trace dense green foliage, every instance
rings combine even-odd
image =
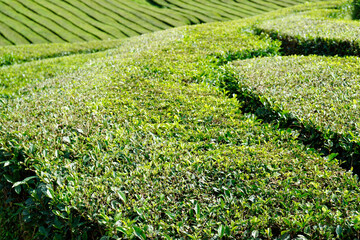
[[[262,22],[257,25],[257,31],[269,34],[270,36],[283,42],[283,51],[288,54],[309,54],[332,55],[338,55],[342,56],[347,55],[360,55],[360,22],[349,20],[322,18],[317,18],[309,16],[305,14],[295,14]]]
[[[30,62],[2,67],[0,73],[4,77],[0,110],[0,237],[17,239],[96,239],[100,238],[143,239],[249,239],[253,238],[270,239],[352,239],[360,237],[360,191],[358,177],[351,172],[341,168],[335,154],[323,156],[310,144],[300,142],[303,133],[289,124],[284,128],[278,121],[266,123],[257,117],[260,108],[253,108],[248,98],[256,95],[259,105],[271,107],[276,115],[297,117],[301,122],[316,125],[320,131],[332,131],[340,134],[353,133],[355,141],[358,134],[356,117],[358,100],[359,57],[288,56],[280,58],[281,43],[255,30],[273,19],[285,19],[288,14],[301,14],[318,6],[322,11],[312,11],[313,19],[324,17],[324,12],[335,12],[342,1],[332,1],[280,10],[263,16],[235,21],[182,27],[123,40],[118,48],[98,53],[69,56],[32,61],[32,58],[46,58],[53,55],[31,53],[23,59]],[[331,19],[330,24],[344,22]]]
[[[358,0],[353,0],[353,8],[354,6],[353,14],[353,18],[356,19],[360,19],[360,1]]]
[[[359,99],[360,63],[359,58],[353,57],[348,57],[344,58],[334,57],[304,56],[291,56],[287,57],[279,57],[255,59],[246,61],[241,61],[236,63],[239,74],[239,83],[253,87],[259,94],[272,99],[274,104],[293,113],[304,121],[308,121],[313,123],[340,133],[346,133],[354,131],[354,135],[358,135],[360,125],[356,116],[360,114],[357,101]]]
[[[95,41],[75,43],[58,43],[48,44],[28,45],[14,46],[0,47],[0,67],[6,65],[10,65],[15,63],[19,63],[47,58],[51,58],[70,55],[74,54],[85,53],[91,53],[105,50],[110,48],[114,48],[120,45],[123,40],[110,40],[106,41]]]
[[[93,60],[100,56],[104,56],[107,54],[102,52],[101,53],[87,54],[82,54],[69,57],[59,57],[36,61],[4,67],[0,68],[0,95],[9,97],[15,93],[19,94],[23,94],[27,92],[27,88],[26,87],[32,84],[39,83],[48,78],[50,78],[60,74],[64,74],[68,73],[73,72],[81,67],[85,63],[89,61]]]
[[[262,0],[252,1],[248,0],[244,1],[196,0],[187,1],[179,0],[172,0],[168,1],[158,0],[147,1],[142,0],[45,0],[0,0],[0,46],[36,43],[53,43],[86,41],[116,39],[134,36],[154,31],[185,25],[236,19],[256,15],[280,8],[299,4],[306,0],[291,1],[287,0],[266,1]]]
[[[41,167],[37,169],[38,177],[47,173],[53,173],[60,171],[58,174],[52,174],[47,177],[46,182],[54,180],[54,177],[68,179],[62,184],[70,185],[70,179],[64,171],[63,164],[59,165],[53,160],[68,161],[65,159],[74,158],[71,156],[74,153],[68,152],[70,149],[61,149],[63,147],[67,148],[62,140],[67,139],[68,135],[74,130],[69,126],[60,131],[65,131],[62,133],[53,128],[53,123],[50,122],[56,121],[59,125],[64,116],[71,117],[66,109],[66,106],[73,106],[67,110],[75,111],[72,113],[82,117],[76,121],[82,122],[81,124],[87,124],[85,122],[94,126],[103,122],[102,116],[113,118],[118,124],[126,124],[129,121],[132,127],[141,127],[137,121],[149,121],[149,124],[154,124],[153,121],[160,120],[159,124],[164,125],[165,128],[169,122],[171,128],[172,124],[170,124],[173,119],[172,113],[168,111],[164,111],[165,116],[157,115],[158,108],[152,110],[150,115],[146,117],[145,111],[149,107],[139,108],[140,112],[135,110],[147,102],[149,106],[157,106],[158,104],[154,102],[157,98],[146,97],[146,94],[155,94],[155,92],[149,91],[149,83],[143,78],[150,78],[152,74],[149,73],[154,72],[156,75],[160,70],[163,71],[164,78],[167,76],[169,82],[164,83],[172,93],[174,89],[181,87],[181,84],[171,81],[170,76],[175,76],[173,74],[182,74],[183,80],[193,81],[197,76],[203,75],[204,71],[211,69],[216,66],[216,63],[223,58],[233,56],[234,57],[250,57],[252,54],[267,56],[278,49],[278,43],[274,43],[270,40],[262,40],[255,36],[251,36],[248,33],[242,33],[239,30],[241,25],[230,29],[204,26],[202,31],[199,31],[183,29],[182,31],[178,30],[173,33],[166,33],[171,36],[166,37],[160,35],[147,36],[147,38],[135,39],[130,42],[129,40],[125,45],[120,47],[118,55],[120,57],[117,61],[117,54],[111,54],[116,60],[105,58],[92,63],[86,67],[86,69],[80,70],[74,76],[75,81],[70,81],[68,79],[65,82],[62,77],[58,77],[49,82],[55,81],[62,86],[51,86],[53,83],[46,84],[45,82],[38,84],[42,87],[36,87],[28,90],[27,95],[19,99],[9,99],[4,102],[4,108],[2,112],[4,115],[1,126],[2,126],[1,132],[6,134],[2,134],[2,137],[16,141],[21,144],[23,147],[18,146],[19,148],[25,147],[23,150],[25,154],[24,158],[29,157],[28,155],[29,148],[26,146],[31,142],[35,145],[31,149],[36,149],[36,152],[33,153],[35,158],[38,152],[49,151],[49,157],[51,156],[51,166],[46,167],[43,164],[48,161],[44,159],[40,160],[39,165],[34,163],[38,161],[30,157],[28,165],[36,169],[36,166]],[[54,192],[52,197],[54,199],[53,207],[60,212],[57,214],[61,216],[54,216],[46,212],[47,215],[53,218],[49,220],[51,224],[55,221],[60,221],[62,214],[70,214],[70,212],[64,212],[66,210],[62,206],[65,205],[72,209],[78,208],[85,216],[93,218],[99,213],[95,210],[102,206],[102,198],[112,196],[112,200],[116,201],[117,197],[108,191],[103,192],[104,195],[99,196],[98,204],[90,204],[89,206],[87,202],[92,200],[94,196],[81,197],[85,201],[68,205],[68,201],[72,201],[79,197],[68,198],[68,200],[62,199],[68,195],[66,192],[68,187],[63,188],[61,186],[57,186],[59,193]],[[115,155],[113,157],[110,151],[105,152],[94,149],[94,153],[90,153],[87,149],[93,148],[90,146],[92,143],[96,145],[102,141],[102,134],[97,137],[97,130],[91,127],[88,130],[93,131],[93,133],[85,133],[91,142],[77,142],[84,147],[79,147],[75,163],[79,159],[88,158],[85,155],[94,157],[99,160],[97,164],[100,167],[92,170],[85,168],[83,170],[90,174],[89,177],[93,174],[92,171],[102,171],[100,166],[106,167],[107,163],[112,165],[118,157],[119,152],[114,152]],[[61,114],[57,116],[51,114],[46,117],[44,115],[41,121],[44,127],[44,132],[47,137],[44,136],[38,131],[39,130],[29,118],[24,117],[29,114],[29,111],[24,111],[26,108],[24,103],[15,103],[17,100],[23,99],[33,107],[37,106],[38,110],[48,112],[49,111],[44,109],[49,107],[52,108],[56,106],[48,103],[54,101],[54,104],[59,104],[65,108],[61,110]],[[18,121],[12,117],[19,117],[20,123],[28,133],[23,136],[28,139],[27,141],[20,136],[21,139],[16,140],[12,134],[15,126],[12,124]],[[126,102],[135,101],[133,103],[140,106],[137,107],[134,105],[135,109],[126,111],[116,111],[116,108],[123,104],[114,102],[113,97],[119,96],[119,101],[126,101],[123,103],[126,108]],[[107,106],[103,110],[106,112],[99,113],[99,123],[94,118],[89,118],[88,114],[93,115],[93,111],[101,107],[99,100],[103,99],[105,105],[110,104],[111,102],[116,103],[113,107]],[[218,41],[210,49],[206,40],[209,37],[209,33],[216,28],[219,34],[217,38],[212,41]],[[97,188],[103,184],[92,181],[94,185],[86,187],[82,187],[84,191],[83,194],[93,194],[93,187]],[[114,217],[112,213],[107,213],[106,209],[106,218],[108,214],[111,219],[109,219],[103,223],[106,224],[110,231],[115,231],[112,220]],[[167,54],[166,57],[162,59],[153,58],[163,52],[165,53],[170,46],[173,47],[173,54]],[[5,138],[2,142],[5,143],[2,149],[8,153],[14,153],[14,151]],[[85,103],[76,98],[73,91],[79,91],[78,93],[84,96],[89,96],[90,98],[83,99],[89,104],[82,105]],[[52,226],[46,225],[44,220],[44,225],[42,229],[56,231],[61,233],[67,233],[66,229],[52,229]],[[197,91],[207,91],[209,95],[211,90],[204,86],[201,89],[200,86],[194,85],[193,95]],[[75,174],[74,180],[85,177],[84,172],[69,171],[70,174]],[[184,61],[179,61],[178,66],[174,68],[169,68],[171,63],[171,59],[179,59],[183,58]],[[125,133],[123,146],[126,148],[132,148],[130,143],[125,140],[133,138]],[[206,101],[190,101],[193,105],[189,106],[186,103],[184,107],[199,106],[199,103],[207,105]],[[142,159],[144,157],[142,154],[132,154],[131,151],[135,151],[135,148],[129,152],[125,151],[124,154],[130,154],[131,156]],[[136,116],[142,112],[146,118],[135,119],[128,118],[130,115]],[[36,224],[37,227],[39,221],[35,221],[40,218],[43,219],[44,216],[30,216],[33,217],[32,222]],[[158,41],[153,41],[152,44],[148,46],[144,44],[149,41],[149,39],[160,38]],[[195,121],[195,124],[203,118],[210,117],[211,118],[215,116],[204,116],[200,118],[200,116],[191,121]],[[118,80],[128,82],[121,84],[123,87],[117,90]],[[143,95],[142,99],[146,102],[136,101],[137,96]],[[111,144],[121,144],[116,142],[121,139],[113,139],[114,143],[111,139]],[[135,136],[138,134],[139,129],[133,129]],[[30,207],[34,207],[33,205],[25,207],[23,211],[27,211]],[[80,131],[88,131],[82,127],[77,129]],[[60,149],[58,151],[54,144],[59,144]],[[55,132],[48,132],[49,135],[45,133],[52,128]],[[6,166],[9,168],[6,173],[9,174],[11,164]],[[171,138],[169,139],[170,143],[177,140]],[[78,81],[81,78],[89,83]],[[22,106],[16,111],[13,107]],[[52,134],[57,132],[61,134],[57,136]],[[124,76],[119,76],[116,73],[125,74]],[[227,42],[223,41],[225,37],[229,40]],[[135,86],[131,87],[131,82],[134,82]],[[70,95],[67,96],[66,92],[71,91]],[[189,98],[188,95],[183,96],[184,99]],[[124,123],[121,119],[129,119]],[[95,218],[97,222],[101,220],[98,217]],[[92,74],[87,76],[80,76],[84,74]],[[182,89],[187,89],[187,86],[182,86]],[[223,96],[221,101],[227,101]],[[79,150],[85,147],[83,153]],[[114,202],[114,204],[122,204],[120,202]],[[103,154],[110,155],[104,158]],[[155,89],[162,86],[154,86]],[[116,94],[111,97],[108,94]],[[196,99],[197,95],[193,96],[194,100]],[[202,137],[194,142],[202,140]],[[33,133],[35,138],[30,137]],[[176,124],[174,125],[174,130],[176,130]],[[60,137],[60,142],[57,143],[58,139]],[[59,166],[62,169],[56,170]],[[105,175],[104,178],[108,178],[108,175]],[[184,44],[188,47],[184,49]],[[94,66],[97,66],[96,70],[94,70]],[[195,66],[198,71],[194,71]],[[101,94],[94,93],[100,91]],[[11,111],[14,115],[9,115]],[[118,91],[123,92],[119,95]],[[74,182],[75,186],[79,183]],[[101,86],[102,90],[97,88]],[[54,89],[63,89],[59,91]],[[134,88],[139,91],[133,91]],[[171,153],[171,154],[180,154],[180,153]],[[185,109],[184,112],[190,111]],[[36,118],[31,117],[34,121]],[[74,58],[71,56],[66,58]],[[167,116],[171,118],[167,120]],[[114,187],[118,185],[114,183]],[[37,209],[39,213],[41,209]],[[224,53],[225,49],[228,52]],[[111,81],[115,86],[112,86]],[[78,87],[71,84],[76,84]],[[165,122],[162,122],[163,117]],[[45,142],[39,139],[44,139]],[[127,176],[132,178],[132,175]],[[119,194],[115,191],[114,194]],[[125,97],[127,93],[129,96]],[[177,48],[173,45],[176,44]],[[106,77],[107,73],[109,78]],[[132,75],[135,74],[136,78]],[[67,158],[66,155],[70,154]],[[127,210],[125,209],[124,215]],[[15,103],[13,106],[11,103]],[[222,108],[219,106],[219,110]],[[234,111],[237,109],[234,107]],[[195,110],[194,114],[197,114]],[[66,227],[68,224],[64,224]],[[54,232],[50,233],[54,235]],[[194,52],[193,54],[188,53]],[[14,119],[11,121],[9,119]],[[153,53],[156,50],[158,51]],[[112,70],[109,67],[114,69]],[[71,125],[76,123],[74,122]],[[45,231],[36,234],[39,234]]]
[[[270,108],[281,114],[283,118],[287,119],[296,118],[300,124],[319,131],[325,148],[330,152],[348,152],[352,166],[356,167],[358,172],[360,163],[357,158],[360,152],[359,125],[358,117],[359,113],[358,104],[359,98],[360,62],[359,58],[352,57],[348,58],[308,56],[291,56],[285,57],[267,58],[237,62],[236,73],[236,78],[240,87],[246,92],[251,92],[265,104]]]

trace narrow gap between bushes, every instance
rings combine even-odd
[[[243,113],[249,113],[253,114],[264,122],[274,124],[274,126],[284,129],[291,129],[297,131],[299,134],[298,140],[306,146],[317,151],[330,160],[334,158],[339,159],[341,167],[347,170],[352,169],[354,174],[360,175],[360,165],[358,161],[360,158],[360,146],[354,142],[347,143],[345,150],[344,145],[342,140],[345,137],[337,133],[332,133],[331,136],[326,136],[314,125],[306,125],[302,123],[296,118],[291,115],[291,113],[284,113],[276,110],[271,107],[270,103],[265,100],[260,96],[249,90],[248,86],[241,86],[236,82],[234,82],[235,78],[228,74],[228,76],[222,80],[222,88],[226,90],[229,96],[236,95],[239,102],[243,103],[241,109]],[[327,142],[330,140],[333,143],[332,146],[328,146]]]
[[[355,142],[346,141],[347,137],[341,134],[334,132],[326,134],[318,129],[318,126],[309,124],[305,125],[290,113],[284,112],[273,108],[270,103],[259,95],[250,90],[248,86],[241,86],[235,76],[231,72],[224,70],[220,83],[222,88],[226,90],[228,95],[232,96],[236,95],[239,102],[243,103],[241,110],[245,113],[249,113],[253,114],[266,123],[270,123],[282,129],[291,129],[299,132],[298,140],[303,144],[309,148],[317,151],[330,160],[335,158],[340,161],[340,166],[347,170],[351,170],[360,177],[360,145]],[[274,33],[269,33],[259,29],[253,28],[255,35],[264,35],[269,37],[274,40],[281,41],[281,47],[278,52],[281,56],[296,55],[306,55],[343,56],[360,56],[360,50],[350,43],[344,41],[346,47],[339,49],[334,45],[320,39],[316,39],[312,41],[300,42],[290,36],[282,37]],[[235,60],[230,58],[226,63]],[[257,57],[260,55],[254,55],[251,57]],[[327,143],[332,141],[332,145]]]
[[[296,37],[285,34],[281,34],[275,31],[261,29],[261,28],[254,27],[253,30],[256,35],[262,35],[264,34],[272,39],[281,41],[281,47],[280,51],[281,55],[287,56],[292,55],[302,55],[306,56],[308,55],[331,56],[338,56],[342,57],[347,56],[360,56],[360,46],[350,41],[334,40],[324,39],[319,37],[315,38],[304,39],[300,39]]]

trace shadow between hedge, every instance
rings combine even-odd
[[[274,124],[274,126],[284,129],[291,129],[299,132],[298,140],[306,146],[317,151],[322,154],[330,160],[336,158],[339,162],[341,167],[348,170],[352,170],[354,174],[360,175],[360,143],[352,141],[350,136],[344,135],[334,132],[323,132],[319,127],[312,123],[304,124],[290,112],[284,111],[277,107],[273,107],[266,98],[253,92],[248,86],[240,85],[236,77],[230,72],[225,70],[221,74],[220,86],[226,90],[228,95],[232,96],[236,95],[237,99],[243,104],[241,110],[245,113],[252,113],[264,122]],[[255,35],[264,35],[270,37],[271,39],[281,41],[281,47],[279,50],[280,55],[286,56],[291,55],[306,55],[339,56],[360,56],[360,46],[348,41],[329,41],[319,38],[304,41],[300,41],[294,37],[281,35],[276,32],[262,30],[258,28],[253,28]]]
[[[285,56],[292,55],[309,55],[332,56],[360,56],[360,45],[350,41],[334,39],[315,38],[309,39],[297,38],[297,37],[279,33],[275,31],[261,29],[261,28],[254,27],[254,33],[257,35],[261,35],[265,34],[274,40],[278,40],[282,42],[280,53]]]
[[[236,95],[237,99],[243,104],[241,109],[243,113],[249,113],[253,114],[266,123],[270,123],[279,128],[284,129],[291,129],[297,131],[299,134],[298,140],[309,148],[317,151],[330,160],[335,158],[340,161],[340,166],[345,169],[352,170],[354,174],[360,175],[360,145],[357,143],[352,141],[346,136],[333,132],[324,133],[319,127],[313,124],[305,124],[300,121],[290,113],[272,106],[268,100],[255,93],[247,86],[239,86],[237,79],[235,82],[235,76],[228,72],[226,77],[221,82],[221,87],[226,90],[228,95],[232,96]]]

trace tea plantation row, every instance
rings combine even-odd
[[[263,0],[251,1],[226,1],[214,0],[210,1],[196,0],[188,1],[180,0],[164,1],[160,0],[152,1],[116,0],[49,0],[21,0],[17,1],[7,0],[0,0],[0,46],[36,43],[50,43],[73,42],[116,39],[134,36],[146,33],[185,25],[242,18],[259,14],[283,7],[292,6],[306,1],[303,0],[293,0],[267,1]]]
[[[0,156],[1,160],[0,235],[9,238],[29,239],[36,238],[65,239],[160,239],[242,239],[333,239],[337,238],[350,239],[360,238],[360,194],[358,177],[350,171],[341,168],[332,147],[324,156],[319,149],[328,146],[311,145],[312,136],[304,135],[301,129],[313,125],[317,132],[325,136],[336,134],[345,139],[352,133],[354,137],[348,141],[357,144],[357,104],[359,100],[356,84],[359,79],[358,57],[318,56],[278,56],[287,52],[281,45],[283,30],[280,23],[284,19],[304,14],[316,22],[320,19],[329,22],[324,28],[338,24],[356,28],[356,22],[330,18],[335,15],[340,16],[347,1],[324,2],[301,5],[257,17],[229,22],[182,27],[123,40],[118,48],[97,53],[44,59],[53,54],[30,54],[22,59],[30,62],[1,67],[1,75],[8,79],[3,86],[0,107]],[[317,31],[308,30],[307,38],[325,39],[339,36],[337,32],[324,37]],[[340,40],[356,46],[356,39],[344,31]],[[270,29],[278,35],[265,35],[271,20],[276,27]],[[276,116],[268,120],[260,113],[267,110]],[[286,123],[286,118],[293,118],[300,128]],[[317,51],[318,46],[309,40],[308,45]],[[299,48],[300,41],[293,44]],[[343,147],[351,146],[345,141]]]

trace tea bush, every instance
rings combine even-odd
[[[45,79],[53,77],[59,75],[63,75],[77,70],[84,64],[90,61],[92,61],[98,57],[107,55],[103,52],[98,53],[74,55],[72,56],[58,57],[52,58],[29,62],[21,64],[17,64],[0,68],[0,96],[4,96],[9,97],[13,95],[19,95],[27,93],[27,87],[35,84],[36,83],[41,83]]]
[[[290,15],[284,17],[261,22],[256,27],[258,33],[264,33],[269,34],[272,38],[281,40],[282,42],[283,52],[287,54],[303,54],[338,55],[342,56],[347,55],[351,55],[360,56],[360,42],[358,37],[360,34],[360,23],[356,21],[335,19],[319,18],[300,16],[294,16]]]
[[[353,18],[356,19],[360,19],[360,4],[359,0],[353,0]]]
[[[118,49],[106,52],[107,56],[86,63],[75,72],[50,78],[33,85],[23,97],[5,99],[2,108],[0,143],[3,152],[8,156],[3,165],[8,167],[18,163],[34,173],[36,182],[30,183],[21,179],[10,179],[14,188],[8,192],[14,194],[15,189],[28,192],[29,205],[21,205],[20,210],[29,219],[22,226],[37,229],[33,236],[64,238],[78,236],[84,238],[100,233],[108,237],[135,238],[210,238],[291,237],[330,238],[356,236],[359,230],[357,214],[359,194],[357,178],[339,167],[335,158],[324,158],[297,142],[298,132],[279,129],[272,125],[262,123],[252,115],[244,115],[239,110],[243,103],[228,97],[218,88],[223,72],[220,65],[232,60],[278,54],[279,42],[253,35],[246,28],[248,22],[244,22],[219,23],[173,30],[126,40]],[[93,224],[104,231],[91,232]],[[45,202],[47,207],[43,210],[41,202]],[[217,36],[211,35],[216,30]]]
[[[360,238],[359,206],[360,194],[358,177],[351,172],[341,168],[334,154],[325,156],[299,141],[300,132],[290,126],[283,128],[280,124],[268,123],[256,117],[256,110],[245,113],[241,109],[251,108],[250,103],[236,95],[247,82],[246,77],[237,77],[236,73],[242,73],[241,68],[250,70],[253,77],[248,82],[255,86],[256,74],[280,76],[283,72],[262,68],[260,63],[265,59],[282,60],[287,65],[286,58],[279,58],[280,42],[263,35],[255,36],[251,27],[255,22],[274,18],[280,11],[266,16],[238,21],[183,27],[127,39],[118,48],[95,54],[73,70],[70,66],[80,55],[64,57],[59,60],[62,66],[53,68],[53,75],[46,77],[46,72],[31,71],[38,81],[27,80],[26,91],[18,91],[21,95],[2,98],[0,104],[0,151],[1,155],[0,182],[2,186],[0,224],[0,234],[22,238],[75,239],[135,239],[186,238],[193,239],[249,239],[253,238],[310,239]],[[346,59],[337,58],[329,73],[320,71],[330,60],[323,57],[313,57],[313,64],[303,60],[314,75],[319,72],[335,79],[332,87],[342,87],[337,76],[356,76],[357,57]],[[40,61],[3,68],[17,80],[15,68],[28,66],[36,70]],[[256,58],[239,62],[236,68],[226,64],[233,60]],[[303,70],[300,64],[305,57],[298,57],[299,75]],[[55,59],[41,60],[50,65]],[[343,61],[351,65],[342,69]],[[262,99],[266,99],[266,92],[261,92]],[[301,7],[308,10],[310,4]],[[275,92],[280,97],[283,92]]]
[[[295,117],[303,125],[311,127],[320,131],[326,148],[331,152],[335,149],[337,153],[346,151],[352,161],[349,164],[359,170],[359,163],[357,157],[359,153],[360,139],[359,140],[358,104],[360,91],[358,87],[360,78],[360,60],[356,57],[348,57],[344,58],[336,57],[302,56],[283,57],[267,58],[243,61],[235,63],[236,68],[235,73],[239,88],[244,88],[258,96],[264,104],[269,104],[271,109],[275,109],[280,114],[284,113],[287,118]]]
[[[75,43],[57,43],[47,44],[27,45],[0,47],[0,67],[8,65],[42,59],[51,58],[76,54],[92,53],[108,49],[117,47],[121,45],[123,40],[109,40],[107,41],[95,41]]]

